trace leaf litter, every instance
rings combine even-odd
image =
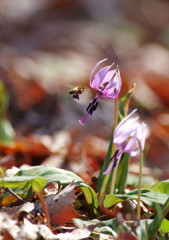
[[[169,177],[167,164],[168,160],[168,122],[167,118],[169,97],[168,92],[168,51],[158,43],[164,36],[159,36],[157,45],[150,41],[152,33],[162,32],[159,27],[159,22],[153,18],[142,25],[142,16],[139,20],[140,27],[145,28],[143,32],[134,25],[131,32],[126,15],[138,21],[139,16],[138,11],[133,11],[130,2],[127,14],[124,10],[119,10],[126,21],[125,31],[112,26],[106,23],[106,29],[95,22],[90,22],[90,25],[80,17],[80,22],[76,20],[74,16],[80,12],[83,16],[94,14],[94,19],[100,15],[99,6],[95,6],[95,10],[92,14],[92,7],[89,2],[83,3],[78,3],[80,7],[77,12],[77,1],[71,4],[58,2],[54,4],[46,1],[47,8],[30,17],[26,14],[18,24],[15,18],[22,17],[18,14],[10,16],[10,12],[6,11],[3,14],[1,41],[0,66],[1,79],[7,87],[10,94],[9,110],[3,114],[0,123],[2,127],[15,128],[11,136],[4,135],[0,139],[0,145],[1,159],[0,164],[2,168],[1,175],[4,180],[7,175],[5,169],[9,170],[13,166],[17,167],[16,172],[31,166],[49,166],[66,169],[75,173],[96,191],[96,180],[106,155],[110,133],[110,124],[104,119],[113,119],[112,105],[105,107],[107,103],[100,103],[95,119],[88,124],[85,130],[77,126],[76,121],[85,114],[82,109],[84,103],[72,101],[68,96],[68,84],[79,85],[79,78],[82,84],[87,85],[89,70],[96,60],[107,55],[112,59],[119,58],[121,65],[124,84],[128,90],[133,81],[137,81],[137,87],[133,97],[137,102],[142,110],[141,116],[150,124],[150,134],[148,143],[151,147],[147,154],[148,164],[159,166],[155,171],[150,168],[143,168],[143,186],[147,188],[159,179],[165,179]],[[47,206],[51,206],[53,219],[52,231],[47,227],[46,220],[42,207],[37,208],[34,204],[40,204],[36,194],[31,188],[30,182],[22,188],[19,186],[13,189],[15,195],[13,195],[2,186],[0,190],[1,211],[0,216],[0,226],[3,239],[81,239],[85,238],[100,239],[136,239],[134,234],[138,228],[130,223],[126,226],[118,215],[123,211],[128,211],[130,201],[135,210],[136,200],[125,200],[120,198],[121,202],[103,210],[100,215],[91,216],[90,207],[80,188],[76,186],[77,182],[73,182],[68,185],[62,184],[63,176],[60,183],[51,182],[41,191]],[[138,166],[131,158],[131,165],[129,170],[128,185],[125,191],[125,197],[128,197],[127,193],[137,187]],[[143,200],[141,206],[142,215],[146,218],[153,218],[156,210],[152,208],[156,194],[149,206]],[[144,13],[156,16],[153,12],[159,13],[159,9],[168,9],[167,5],[163,6],[163,3],[156,3],[150,12],[144,11]],[[58,15],[59,11],[72,18],[72,9],[73,11],[73,21],[58,21]],[[13,8],[12,12],[20,11],[24,14],[27,8],[23,8],[21,3],[17,8]],[[135,42],[134,48],[127,46],[126,36]],[[161,182],[160,189],[165,194],[169,184]],[[119,223],[105,222],[111,220],[113,216],[117,216]],[[83,219],[86,225],[74,223],[78,219]],[[15,196],[21,196],[26,203],[22,204]],[[159,15],[160,24],[165,21],[165,10],[162,20]],[[98,227],[98,222],[94,220],[100,220],[104,226]],[[12,8],[13,4],[6,3],[7,9]],[[42,182],[35,182],[36,190]],[[14,169],[8,177],[17,174]],[[144,2],[142,7],[148,9]],[[117,12],[113,15],[111,11],[111,16],[117,16]],[[139,9],[139,2],[135,8]],[[134,31],[140,32],[137,36]],[[89,97],[93,95],[91,90]],[[89,227],[89,221],[93,221]],[[158,185],[155,190],[159,191]],[[3,108],[1,104],[1,113]],[[129,232],[125,232],[127,228]]]

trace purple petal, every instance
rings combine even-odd
[[[114,132],[114,143],[118,146],[119,146],[123,143],[125,142],[131,137],[132,133],[136,131],[138,126],[137,122],[138,118],[133,118],[135,119],[130,119],[126,122],[124,122],[119,128],[119,124],[116,128]]]
[[[146,124],[142,123],[138,129],[137,132],[137,137],[141,144],[142,150],[144,149],[146,134]]]
[[[103,172],[104,175],[109,174],[113,166],[114,162],[114,160],[109,166],[105,172]]]
[[[116,128],[114,132],[114,142],[118,147],[119,148],[123,149],[123,151],[128,153],[132,156],[139,156],[140,154],[140,150],[138,142],[138,140],[140,141],[142,150],[144,149],[145,140],[146,130],[146,125],[143,123],[139,123],[138,121],[138,117],[132,118],[131,117],[137,110],[138,109],[134,109],[130,114],[122,119]]]
[[[102,85],[106,83],[107,83],[108,86],[111,82],[111,81],[115,75],[116,71],[115,69],[113,70],[109,70],[105,75],[103,79],[102,77],[102,82],[101,83]]]
[[[108,72],[102,82],[102,84],[106,83],[106,82],[108,83],[106,87],[102,90],[103,96],[107,98],[112,99],[116,98],[120,92],[122,83],[120,76],[119,70],[117,73],[117,69],[114,70],[112,70]]]
[[[133,133],[132,131],[130,137],[126,142],[126,144],[124,148],[123,147],[123,151],[128,153],[132,156],[139,156],[140,154],[140,150],[138,142],[139,139],[141,143],[142,150],[144,149],[145,137],[145,133],[146,125],[142,123],[143,124],[137,123],[136,128],[137,129],[133,130]],[[120,145],[119,143],[118,145]]]
[[[102,85],[103,80],[105,77],[107,73],[111,67],[112,66],[108,66],[104,67],[98,71],[90,82],[90,86],[93,88],[98,90],[99,92],[100,88],[101,83]]]
[[[121,125],[123,125],[123,123],[127,121],[137,110],[138,109],[134,109],[132,112],[121,120],[116,129],[119,128],[120,128]]]
[[[103,91],[103,96],[107,98],[112,99],[116,98],[119,94],[121,89],[121,85],[119,85],[115,83],[112,81],[111,82]]]
[[[105,59],[101,60],[98,62],[96,64],[92,70],[90,76],[90,81],[91,81],[93,77],[93,73],[94,74],[96,70],[99,66],[100,65],[104,62],[108,60],[107,59],[106,57]]]
[[[139,148],[138,148],[137,133],[136,131],[134,135],[134,136],[130,138],[130,139],[127,143],[124,149],[123,148],[124,152],[125,152],[129,153],[131,156],[135,156],[135,152],[137,151],[138,153]]]

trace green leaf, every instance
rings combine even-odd
[[[71,183],[72,181],[79,182],[83,182],[81,178],[75,174],[73,172],[62,169],[52,167],[44,166],[32,166],[34,167],[29,167],[25,169],[19,171],[16,175],[19,176],[39,176],[43,177],[47,180],[47,184],[51,183],[52,182],[57,182],[58,184],[67,185]]]
[[[33,166],[35,167],[30,167],[26,169],[21,170],[15,175],[22,176],[40,176],[46,179],[48,184],[52,182],[56,182],[59,184],[63,185],[67,185],[74,181],[76,182],[83,192],[85,196],[86,200],[89,205],[91,210],[93,211],[94,215],[97,214],[98,204],[97,196],[95,192],[91,187],[84,183],[82,179],[80,177],[73,173],[73,172],[62,169],[52,167],[42,166]]]
[[[6,145],[11,145],[11,143],[13,143],[15,137],[15,133],[12,127],[12,126],[8,120],[4,119],[0,119],[0,143]]]
[[[45,178],[41,177],[31,176],[15,176],[11,177],[6,177],[0,178],[0,187],[12,189],[14,193],[24,199],[29,199],[32,195],[33,192],[39,192],[45,187],[47,182]],[[18,199],[10,193],[8,191],[3,194],[3,198],[1,202],[1,206],[5,205],[9,205],[9,204],[17,201]]]
[[[169,178],[168,180],[162,181],[155,184],[151,187],[149,189],[156,192],[169,194]]]
[[[161,206],[163,205],[168,198],[169,196],[169,194],[158,193],[150,190],[148,189],[142,189],[141,194],[141,200],[145,203],[152,207],[152,208],[156,209],[157,205],[157,203]],[[138,198],[138,189],[136,189],[126,194],[106,195],[104,201],[104,206],[107,208],[109,208],[118,203],[127,200],[137,200]]]
[[[142,219],[144,220],[140,220],[137,229],[136,227],[136,231],[138,239],[144,240],[148,240],[147,231],[148,226],[151,222],[153,220],[149,219],[148,220]],[[132,223],[138,224],[136,222],[136,221]]]
[[[93,233],[102,233],[109,234],[113,236],[117,237],[119,233],[123,232],[127,232],[129,233],[137,239],[146,240],[148,239],[147,233],[147,229],[150,224],[151,224],[152,220],[140,220],[139,223],[139,225],[137,221],[123,221],[121,224],[117,222],[117,219],[112,219],[101,221],[97,219],[89,220],[83,220],[78,218],[74,218],[73,221],[73,222],[77,228],[79,228],[88,227],[92,225],[96,225],[96,227],[94,229]],[[137,232],[137,237],[136,235]],[[101,238],[96,238],[99,239]]]
[[[123,156],[120,160],[120,162],[118,168],[116,182],[116,187],[118,190],[118,194],[123,193],[125,188],[127,184],[128,168],[130,159],[130,155],[126,153],[125,152]]]
[[[109,165],[112,152],[113,138],[113,131],[114,133],[113,129],[111,135],[108,149],[105,161],[104,162],[98,178],[97,183],[97,190],[99,194],[104,180],[104,179],[106,176],[107,175],[103,174],[107,169]],[[109,182],[108,183],[109,185]]]
[[[137,222],[132,221],[126,222],[128,221],[123,221],[121,224],[117,222],[117,219],[112,219],[101,221],[97,220],[99,219],[88,220],[88,221],[76,218],[74,218],[73,221],[76,227],[80,228],[87,227],[92,225],[96,225],[96,226],[93,232],[109,234],[116,237],[118,236],[118,233],[122,232],[126,232],[130,233],[134,236],[135,236],[135,232],[133,231],[136,225],[138,225]],[[141,219],[140,224],[138,227],[138,236],[143,236],[143,228],[144,222],[143,224]],[[140,239],[145,240],[144,238],[140,238]],[[140,228],[141,225],[141,230]],[[101,238],[96,238],[99,239]]]
[[[98,219],[88,220],[88,221],[80,219],[81,218],[74,218],[73,221],[74,225],[78,228],[88,227],[91,226],[95,225],[96,227],[94,229],[93,233],[102,233],[109,234],[115,236],[117,236],[116,231],[117,233],[117,221],[116,219],[104,221],[99,221]]]
[[[32,176],[15,176],[11,177],[6,177],[0,178],[0,187],[13,188],[25,187],[23,186],[27,185],[28,188],[32,188],[35,191],[39,191],[43,189],[45,187],[46,183],[46,179],[42,177]]]
[[[93,188],[91,188],[91,187],[84,183],[79,183],[79,186],[83,192],[86,200],[89,205],[88,207],[91,209],[95,216],[96,214],[97,216],[98,210],[98,203],[97,196]]]
[[[32,188],[29,188],[28,189],[27,184],[22,187],[14,188],[12,188],[12,190],[15,194],[16,195],[25,200],[29,200],[34,194],[34,191],[33,193]],[[6,190],[3,195],[3,198],[1,199],[1,203],[0,205],[2,206],[6,206],[16,202],[17,200],[18,202],[18,198],[11,194],[11,192],[9,192],[6,188]]]
[[[9,100],[9,96],[4,85],[2,81],[0,81],[0,119],[2,116],[3,118],[5,114],[6,116],[7,107],[8,109]]]
[[[119,104],[119,108],[121,116],[122,119],[125,115],[126,115],[128,114],[128,110],[131,96],[135,88],[135,84],[133,84],[132,88],[120,99]]]
[[[160,230],[165,234],[169,232],[169,221],[167,219],[163,219],[162,224],[161,222]]]
[[[107,208],[109,208],[115,205],[120,202],[127,200],[129,199],[123,199],[118,197],[114,195],[109,195],[111,194],[107,195],[106,194],[104,201],[104,206]]]
[[[148,228],[148,234],[149,240],[153,239],[158,231],[162,223],[162,222],[166,215],[169,211],[169,196],[162,207],[159,206],[161,205],[157,205],[156,207],[157,213],[155,217],[151,223]],[[168,195],[167,193],[166,195]]]
[[[37,177],[39,178],[35,178],[33,179],[31,184],[33,185],[31,186],[33,191],[37,192],[41,192],[39,191],[43,190],[47,183],[46,179],[42,177]]]
[[[101,221],[97,219],[89,220],[88,221],[76,218],[74,218],[73,221],[76,227],[77,226],[78,228],[87,227],[91,225],[97,225],[94,231],[105,233],[105,228],[103,231],[103,226],[109,227],[112,230],[116,233],[118,232],[117,219],[113,219]],[[130,226],[129,228],[125,222],[119,227],[124,231],[131,231]]]
[[[132,188],[137,188],[138,186],[138,175],[137,175],[130,173],[129,173],[127,177],[127,185],[134,187]],[[151,183],[155,181],[155,180],[153,176],[142,176],[142,187],[148,188],[149,187],[153,184]]]

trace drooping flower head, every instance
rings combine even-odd
[[[135,109],[127,116],[123,118],[121,122],[119,123],[114,132],[114,142],[118,147],[120,149],[126,152],[132,156],[139,156],[140,154],[140,149],[138,144],[138,140],[139,140],[143,151],[144,147],[146,134],[146,127],[145,123],[140,123],[139,121],[139,117],[130,117],[138,110],[136,109]]]
[[[95,110],[96,110],[100,97],[108,98],[109,99],[113,99],[117,97],[120,92],[122,83],[119,70],[118,68],[114,69],[112,69],[112,67],[114,64],[98,69],[102,63],[106,61],[108,59],[103,59],[96,64],[92,70],[90,76],[90,86],[98,91],[92,102],[89,105],[86,110],[87,112],[86,116],[81,120],[79,122],[84,125],[84,123],[89,115],[92,115]]]
[[[112,65],[101,68],[99,71],[96,71],[101,64],[107,60],[108,59],[103,59],[96,64],[92,71],[90,75],[90,86],[95,89],[102,93],[102,97],[113,99],[117,97],[120,91],[122,82],[121,83],[120,73],[118,69],[111,69],[114,64],[114,62]]]
[[[106,170],[105,174],[109,173],[113,166],[114,168],[115,166],[118,158],[124,151],[132,156],[140,156],[140,148],[138,142],[139,140],[141,147],[142,151],[143,151],[145,143],[146,131],[146,126],[144,123],[140,123],[139,121],[139,117],[133,117],[133,114],[138,110],[136,109],[135,109],[127,116],[123,118],[117,126],[114,132],[114,143],[117,145],[118,149],[115,154],[112,158],[111,160],[114,160],[107,170]]]

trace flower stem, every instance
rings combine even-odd
[[[110,190],[110,194],[114,194],[115,186],[115,184],[117,172],[119,160],[118,160],[116,165],[114,169],[113,170],[113,174],[111,182]],[[118,113],[119,109],[118,102],[118,98],[119,97],[115,98],[114,105],[114,131],[117,126],[118,122]],[[112,156],[114,155],[116,148],[116,146],[113,142],[112,151]]]
[[[106,193],[106,190],[110,175],[111,175],[111,171],[110,173],[105,175],[102,185],[100,192],[99,203],[100,207],[102,203],[104,198],[104,194]],[[114,122],[113,129],[114,131],[118,123],[118,98],[117,96],[114,100]],[[112,152],[111,155],[113,156],[115,152],[116,148],[116,146],[113,142],[112,148]],[[108,167],[110,166],[111,162],[110,162]]]
[[[105,193],[106,193],[106,189],[109,177],[109,176],[110,175],[106,174],[103,180],[103,181],[100,192],[99,201],[99,206],[101,206],[103,202]]]
[[[116,97],[114,101],[114,131],[118,123],[118,113],[119,109],[118,102],[118,97]]]
[[[115,184],[116,180],[117,172],[119,162],[119,158],[117,162],[117,163],[113,170],[112,181],[111,180],[110,194],[114,194],[115,190]]]
[[[137,220],[140,220],[141,214],[140,204],[141,202],[141,191],[142,177],[143,161],[143,153],[140,141],[138,139],[138,142],[140,150],[140,154],[139,169],[139,173],[138,188],[138,196],[137,211]]]

